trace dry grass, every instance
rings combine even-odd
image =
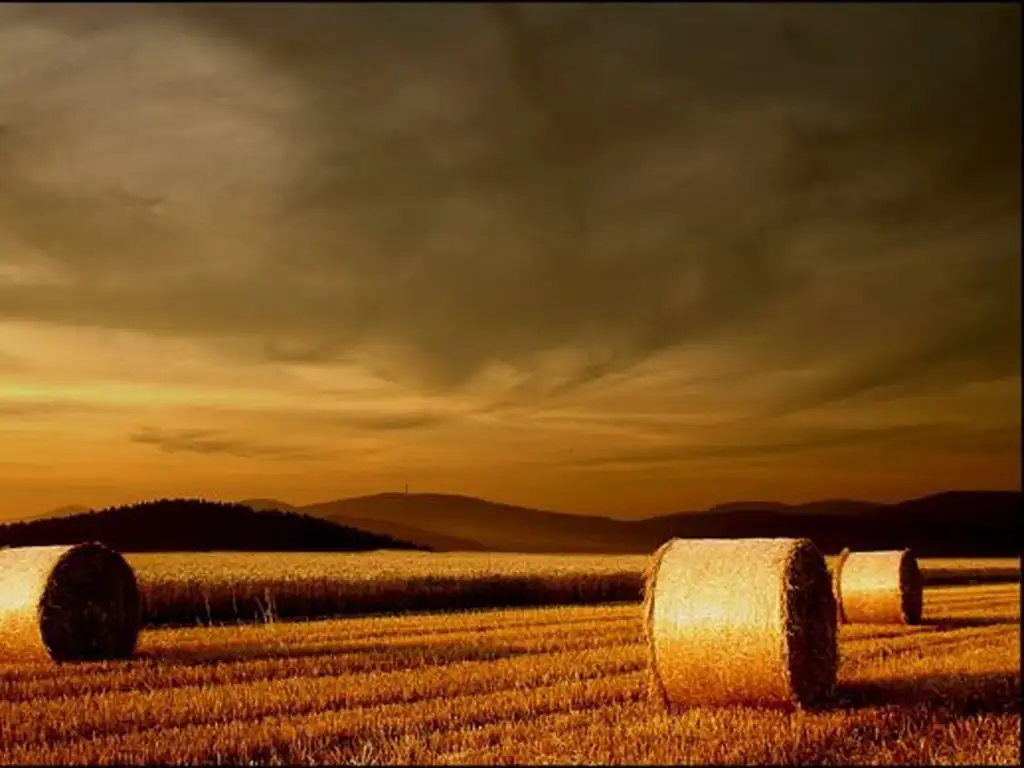
[[[211,553],[132,554],[125,556],[138,576],[143,602],[143,619],[146,624],[180,625],[272,621],[279,618],[318,617],[447,609],[454,605],[471,608],[640,601],[648,555],[619,556],[470,553],[379,552],[368,553]],[[963,583],[978,580],[1005,580],[1019,573],[1019,560],[977,561],[923,560],[921,564],[925,583]]]
[[[1020,593],[1017,584],[926,589],[923,623],[917,626],[851,625],[841,627],[838,700],[822,711],[783,712],[749,707],[695,708],[675,715],[653,711],[646,696],[646,651],[639,605],[551,607],[240,626],[145,630],[135,660],[72,665],[0,664],[0,763],[162,762],[167,763],[501,763],[1020,764]]]
[[[0,658],[19,658],[66,661],[124,658],[132,653],[139,629],[139,595],[133,573],[120,555],[99,544],[67,545],[0,549]]]
[[[138,575],[146,624],[185,624],[248,621],[267,622],[279,618],[348,615],[470,608],[639,601],[642,597],[645,556],[544,555],[473,553],[384,552],[364,553],[195,553],[139,554],[126,556]]]
[[[954,585],[959,584],[1006,582],[1019,582],[1021,574],[1021,563],[1019,558],[964,559],[950,558],[946,559],[936,558],[934,559],[919,559],[918,563],[922,573],[924,586]]]
[[[832,694],[836,677],[836,610],[825,560],[809,540],[792,539],[696,540],[674,539],[655,552],[646,590],[645,625],[651,647],[652,695],[670,708],[735,703],[754,705],[813,706]]]

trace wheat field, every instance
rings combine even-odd
[[[542,554],[379,551],[362,553],[234,552],[134,554],[125,557],[136,572],[142,596],[144,622],[151,625],[268,621],[277,619],[436,610],[446,610],[454,606],[473,608],[636,601],[642,598],[644,569],[648,559],[645,555],[550,555]]]
[[[0,763],[433,763],[525,763],[1020,764],[1020,588],[1018,583],[926,588],[924,623],[911,627],[855,625],[840,628],[839,700],[825,711],[788,713],[747,708],[697,708],[673,716],[653,710],[647,702],[646,652],[638,604],[516,608],[245,625],[147,629],[141,634],[137,656],[131,661],[66,665],[0,663]]]
[[[343,615],[445,610],[455,605],[472,608],[629,602],[641,600],[648,555],[557,555],[545,554],[382,551],[361,553],[217,552],[129,554],[125,557],[137,574],[142,598],[143,620],[148,625],[166,625],[267,622],[283,618],[310,618]],[[982,561],[945,559],[920,560],[926,585],[1019,580],[1019,559],[1008,558]]]

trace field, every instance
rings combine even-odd
[[[646,654],[637,603],[523,608],[241,625],[145,629],[134,660],[69,666],[0,664],[0,763],[549,763],[937,763],[1020,764],[1020,590],[1019,583],[927,588],[924,624],[915,627],[851,626],[841,628],[840,698],[827,711],[786,714],[749,708],[699,709],[671,715],[652,710],[646,699]]]
[[[135,554],[126,556],[137,575],[143,598],[144,622],[150,625],[269,621],[279,618],[362,614],[497,607],[634,602],[641,599],[647,556],[540,555],[495,553],[443,553],[390,551],[362,553],[195,553]]]
[[[1020,560],[1016,558],[994,558],[985,560],[955,559],[919,559],[924,585],[962,584],[972,583],[1020,582]]]
[[[347,615],[474,608],[633,602],[641,599],[647,555],[618,555],[614,556],[487,553],[372,552],[368,553],[212,553],[133,554],[126,556],[137,574],[143,597],[144,622],[148,625],[168,625],[267,622],[282,618]],[[981,561],[940,559],[920,561],[926,585],[1020,580],[1020,562],[1016,558]]]

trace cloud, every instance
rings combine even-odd
[[[583,469],[639,468],[713,459],[748,460],[800,454],[810,457],[818,451],[855,446],[875,445],[882,446],[901,442],[919,446],[926,445],[936,437],[948,434],[949,430],[942,425],[921,424],[866,428],[795,429],[775,440],[724,442],[720,439],[714,442],[670,444],[579,458],[571,461],[570,466]]]
[[[362,398],[349,393],[345,407],[336,407],[328,394],[311,392],[294,404],[243,405],[231,402],[230,391],[223,395],[224,404],[213,405],[185,404],[181,413],[194,423],[213,424],[225,429],[242,428],[256,424],[275,433],[319,434],[326,438],[344,436],[350,433],[403,432],[454,424],[464,417],[460,412],[435,406],[407,403],[405,407],[397,407],[398,399],[394,398],[382,405],[380,398]]]
[[[12,259],[42,250],[70,276],[67,283],[0,284],[0,317],[144,330],[226,344],[249,338],[252,352],[268,360],[310,363],[353,360],[413,386],[449,393],[497,363],[531,372],[545,353],[560,352],[578,361],[563,382],[536,382],[515,397],[544,397],[629,368],[667,349],[717,344],[757,366],[844,368],[823,389],[794,395],[797,408],[904,381],[927,371],[964,381],[1020,368],[1008,321],[1019,314],[1020,52],[1018,6],[735,6],[669,5],[637,7],[337,6],[13,7],[0,13],[0,110],[6,117],[0,140],[0,229],[20,245]]]
[[[19,373],[24,372],[27,368],[26,362],[21,356],[0,350],[0,374],[9,373]]]
[[[450,421],[449,417],[440,414],[424,413],[404,413],[382,414],[366,414],[341,417],[334,422],[349,425],[370,431],[406,431],[443,424]]]
[[[48,463],[29,461],[12,461],[0,460],[0,470],[13,473],[28,470],[52,470],[56,467],[52,463]]]
[[[320,458],[326,455],[317,449],[287,445],[277,445],[228,436],[219,431],[198,429],[161,429],[150,427],[141,427],[130,435],[129,439],[135,443],[155,446],[163,451],[171,453],[185,452],[211,455],[216,454],[251,459],[284,460],[304,460]]]
[[[81,414],[96,412],[105,409],[101,405],[69,399],[54,399],[50,400],[0,401],[0,416],[14,418],[25,418],[48,417],[56,415]]]
[[[322,408],[304,408],[298,409],[279,410],[269,413],[265,411],[254,411],[244,412],[245,415],[266,418],[270,416],[282,422],[295,425],[327,427],[364,432],[395,432],[410,431],[452,423],[458,418],[457,414],[426,410],[387,411],[370,408],[345,410]]]
[[[1020,375],[1020,325],[1008,317],[1003,325],[965,327],[954,331],[933,343],[924,342],[902,355],[886,349],[883,353],[862,357],[840,367],[838,371],[825,371],[814,383],[792,389],[770,408],[748,415],[752,419],[788,416],[852,400],[862,402],[867,398],[874,402],[947,390],[956,382],[992,381]]]

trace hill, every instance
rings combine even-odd
[[[458,495],[386,493],[304,506],[300,509],[305,513],[343,524],[358,520],[368,525],[373,521],[380,526],[404,526],[404,530],[417,529],[441,536],[476,543],[476,549],[496,551],[587,553],[635,553],[649,550],[649,535],[634,523],[605,517],[575,515],[527,508]]]
[[[951,491],[893,504],[837,499],[791,505],[772,501],[740,501],[719,505],[703,511],[688,511],[635,520],[569,514],[504,504],[460,495],[387,493],[299,506],[272,499],[251,499],[242,503],[268,514],[274,512],[306,516],[355,531],[398,540],[420,548],[445,551],[508,551],[550,553],[649,553],[669,537],[763,537],[790,536],[811,538],[827,553],[836,553],[846,546],[857,549],[885,549],[911,546],[923,557],[1007,557],[1021,554],[1018,534],[1022,493],[995,491]],[[217,548],[246,549],[252,534],[231,534],[239,522],[228,525],[217,540],[225,543]],[[154,538],[154,549],[171,549],[171,545]],[[278,540],[264,548],[288,549]],[[170,542],[182,532],[171,531]]]
[[[420,527],[416,527],[397,522],[352,516],[336,519],[335,524],[343,524],[370,532],[388,536],[416,543],[435,551],[483,551],[489,549],[479,542],[465,538],[443,534]]]
[[[894,504],[842,501],[813,503],[781,507],[775,504],[766,509],[743,506],[725,510],[675,514],[651,518],[638,522],[654,539],[663,540],[672,536],[689,537],[764,537],[787,536],[811,538],[826,553],[836,553],[844,547],[867,550],[911,547],[919,556],[940,557],[971,556],[1013,556],[1021,553],[1018,535],[1022,498],[1021,492],[979,491],[941,493]]]
[[[297,512],[299,508],[296,506],[276,499],[262,498],[254,498],[240,501],[237,503],[257,511],[270,511]]]
[[[45,519],[65,517],[86,513],[92,511],[91,508],[80,505],[66,505],[46,512],[24,517],[20,522],[24,522],[41,519]]]
[[[895,504],[848,500],[828,500],[792,505],[775,502],[733,502],[702,511],[683,512],[631,521],[595,516],[581,516],[519,507],[462,496],[438,494],[381,494],[304,506],[302,511],[325,519],[398,534],[400,530],[419,543],[431,542],[436,549],[463,549],[429,535],[472,540],[485,549],[497,551],[642,553],[651,551],[670,537],[810,537],[827,553],[836,553],[846,546],[856,549],[882,549],[912,547],[920,556],[1019,556],[1018,531],[1022,497],[1021,492],[944,492]]]
[[[332,523],[326,520],[299,513],[275,510],[257,511],[239,504],[187,499],[166,499],[64,516],[0,525],[0,546],[28,546],[98,541],[122,552],[243,550],[254,551],[357,551],[379,549],[426,549],[422,546],[388,536]]]
[[[332,522],[345,525],[369,532],[388,536],[405,541],[414,542],[429,549],[439,551],[479,551],[484,549],[483,545],[473,540],[451,536],[397,522],[349,515],[340,515],[330,518]],[[271,510],[290,511],[298,511],[298,507],[279,500],[258,498],[244,500],[239,503],[259,511]]]

